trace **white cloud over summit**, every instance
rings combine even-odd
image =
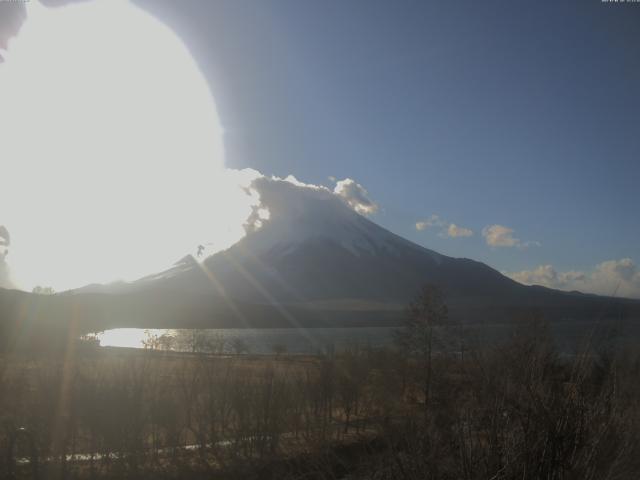
[[[345,178],[344,180],[338,180],[334,189],[334,193],[340,197],[357,212],[362,215],[370,215],[376,213],[379,207],[375,202],[371,200],[367,191],[362,185],[349,178]]]
[[[361,215],[365,215],[376,212],[379,206],[368,197],[367,189],[350,178],[338,181],[334,190],[326,186],[304,183],[292,175],[283,178],[275,176],[266,176],[254,170],[247,169],[240,173],[245,180],[241,187],[252,197],[252,212],[243,225],[247,234],[260,229],[268,222],[283,228],[290,224],[290,220],[302,217],[323,218],[324,226],[333,219],[325,218],[328,211],[340,216],[339,212],[352,210]],[[333,203],[334,207],[327,208],[327,202]]]
[[[618,260],[611,260],[600,263],[590,272],[575,271],[559,272],[551,265],[542,265],[532,270],[528,270],[507,274],[511,278],[521,283],[529,285],[539,285],[568,291],[575,290],[590,293],[622,297],[640,298],[640,270],[630,257]]]

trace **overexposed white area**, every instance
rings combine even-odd
[[[348,327],[344,328],[318,328],[308,329],[286,328],[251,329],[234,328],[198,330],[195,334],[201,341],[197,344],[203,348],[196,350],[201,352],[236,353],[235,343],[241,341],[245,347],[244,352],[254,354],[272,354],[277,351],[283,351],[292,354],[314,354],[356,347],[376,346],[386,346],[392,342],[394,327]],[[115,347],[142,348],[192,352],[193,348],[194,330],[118,328],[101,332],[97,336],[101,346]],[[167,342],[153,342],[163,336],[172,338]]]
[[[29,17],[19,35],[12,41],[4,64],[0,65],[0,151],[2,170],[0,188],[0,225],[5,225],[12,235],[8,259],[15,285],[28,290],[35,285],[49,285],[60,291],[90,283],[134,278],[164,268],[186,254],[196,252],[199,244],[208,246],[208,253],[229,246],[243,235],[242,223],[249,213],[252,199],[237,186],[253,173],[228,171],[224,167],[223,131],[209,87],[185,46],[169,28],[125,0],[98,0],[51,9],[29,1]]]
[[[164,334],[171,334],[171,330],[154,329],[122,328],[104,331],[98,334],[97,337],[101,346],[109,346],[133,348],[144,348],[144,342],[153,336],[160,336]]]

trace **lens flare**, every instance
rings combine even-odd
[[[223,131],[209,87],[187,49],[172,31],[151,16],[124,0],[98,0],[49,10],[31,1],[28,19],[18,37],[13,40],[4,63],[0,65],[0,155],[2,166],[0,189],[0,225],[6,225],[13,243],[7,259],[20,288],[31,288],[34,284],[50,285],[59,290],[90,283],[134,278],[164,268],[201,244],[211,246],[210,251],[228,246],[243,234],[242,223],[250,211],[250,200],[237,186],[246,174],[224,170]]]

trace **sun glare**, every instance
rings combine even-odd
[[[89,283],[134,278],[164,268],[184,255],[195,252],[199,244],[212,246],[209,251],[225,247],[242,236],[242,223],[249,213],[249,200],[237,186],[241,174],[224,170],[223,133],[214,101],[203,76],[186,48],[171,30],[146,13],[124,0],[100,0],[50,10],[31,1],[28,20],[11,44],[5,63],[0,66],[0,131],[2,146],[2,183],[0,187],[0,223],[10,231],[12,243],[8,260],[17,285],[27,289],[37,284],[50,285],[59,290],[76,287]]]

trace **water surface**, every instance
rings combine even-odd
[[[273,353],[310,354],[342,350],[348,347],[384,347],[392,344],[397,327],[360,327],[356,328],[324,328],[306,329],[284,328],[262,329],[210,329],[204,330],[123,328],[108,330],[97,335],[101,346],[140,348],[179,351],[199,351],[217,353],[238,353],[269,354]],[[558,349],[565,354],[573,354],[588,341],[597,346],[607,342],[632,346],[640,346],[640,322],[628,322],[621,324],[614,322],[595,322],[567,321],[551,324],[550,329]],[[469,347],[475,345],[497,345],[513,336],[517,328],[512,324],[485,324],[460,327],[454,332],[464,337],[464,343]]]
[[[367,347],[365,346],[379,347],[389,345],[393,340],[393,332],[396,328],[388,327],[326,328],[304,329],[283,328],[265,329],[214,329],[202,330],[158,329],[145,329],[125,328],[108,330],[97,335],[101,346],[140,348],[151,348],[178,351],[194,351],[194,345],[197,351],[213,351],[217,353],[236,353],[241,343],[246,349],[242,353],[265,354],[277,352],[300,354],[312,354],[342,349],[352,346]]]

